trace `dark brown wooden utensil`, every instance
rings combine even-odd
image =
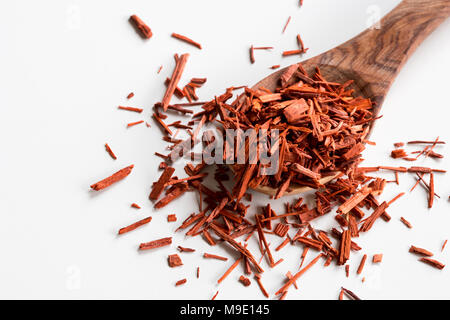
[[[329,81],[343,83],[350,79],[354,80],[355,94],[370,98],[375,104],[373,112],[374,116],[378,115],[382,104],[392,83],[407,60],[423,40],[443,22],[450,16],[450,0],[404,0],[381,20],[379,24],[380,28],[369,28],[347,42],[324,53],[300,63],[308,73],[312,73],[315,67],[319,67],[323,76]],[[270,90],[274,91],[286,67],[272,74],[255,84],[252,88],[264,87]],[[284,194],[289,195],[301,193],[311,189],[306,187],[299,187],[291,186],[291,191]],[[276,194],[276,189],[265,186],[259,186],[255,190],[272,195]],[[323,185],[335,177],[331,176],[319,180]],[[369,129],[372,130],[374,121]]]

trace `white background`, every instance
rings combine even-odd
[[[173,235],[173,231],[187,215],[198,209],[195,194],[188,194],[161,210],[154,211],[148,197],[151,184],[160,175],[156,169],[160,160],[152,153],[165,150],[160,131],[150,117],[152,105],[163,97],[165,79],[174,69],[173,53],[191,53],[181,84],[193,77],[207,77],[209,82],[197,92],[202,100],[210,99],[228,86],[251,85],[272,72],[268,67],[275,64],[285,66],[299,61],[298,57],[281,58],[282,51],[296,48],[295,35],[300,32],[309,51],[302,59],[312,57],[336,46],[363,31],[377,8],[382,16],[400,1],[305,0],[301,9],[296,0],[274,1],[262,0],[230,1],[78,1],[74,0],[10,1],[0,3],[0,298],[42,298],[75,299],[81,298],[208,299],[219,289],[218,299],[263,299],[255,280],[248,289],[236,281],[243,270],[237,268],[219,287],[215,283],[237,256],[232,250],[209,246],[199,237],[185,240],[183,233],[175,234],[173,246],[142,253],[137,252],[138,243]],[[390,208],[391,222],[378,221],[370,232],[355,240],[364,250],[352,255],[350,277],[346,279],[344,269],[333,265],[325,269],[322,261],[299,280],[300,290],[290,289],[287,299],[337,299],[340,286],[349,288],[365,299],[410,299],[449,298],[450,266],[440,271],[417,261],[417,257],[407,252],[410,244],[434,251],[438,260],[449,263],[450,248],[440,254],[442,242],[449,237],[449,185],[447,175],[437,174],[436,191],[442,198],[428,211],[426,194],[421,187],[408,193],[415,181],[411,175],[400,175],[400,187],[390,183],[381,199],[389,199],[400,191],[408,192]],[[364,151],[365,165],[412,165],[389,157],[393,142],[437,138],[449,141],[448,78],[450,47],[450,24],[447,20],[416,51],[397,78],[383,106],[382,115],[371,137],[378,145]],[[263,262],[265,271],[262,281],[271,295],[282,286],[285,272],[296,272],[302,248],[296,244],[274,254],[276,259],[283,257],[285,261],[272,270]],[[132,163],[136,167],[128,178],[101,193],[90,192],[89,185]],[[148,42],[141,39],[127,21],[130,14],[138,14],[152,29],[154,35]],[[166,259],[180,245],[198,248],[194,254],[181,254],[184,264],[181,268],[169,269]],[[374,266],[369,260],[362,276],[357,276],[355,271],[363,254],[384,253],[383,263]],[[149,215],[154,217],[150,224],[120,237],[116,236],[117,229]],[[428,159],[413,164],[449,169],[448,147],[439,147],[435,150],[446,155],[443,161]],[[183,33],[204,45],[202,51],[170,37],[171,32]],[[271,52],[257,51],[255,64],[249,64],[248,49],[251,44],[276,47]],[[229,262],[202,259],[203,251],[229,256]],[[145,108],[142,114],[116,110],[119,104]],[[313,225],[326,228],[336,224],[330,214]],[[152,129],[142,125],[127,129],[126,123],[142,119],[150,122]],[[104,142],[109,143],[119,160],[113,161],[104,150]],[[254,205],[264,205],[268,200],[265,196],[255,195]],[[166,216],[175,212],[180,220],[176,223],[167,223]],[[410,231],[398,219],[405,216],[414,226]],[[289,15],[293,17],[284,35],[280,33]],[[185,277],[189,280],[184,286],[175,287],[174,282]],[[281,242],[279,237],[269,237],[273,248]],[[130,208],[132,201],[141,204],[141,211]],[[132,90],[137,95],[128,102],[125,97]],[[200,280],[194,277],[196,266],[201,268]],[[394,175],[387,173],[382,175],[390,180]],[[306,263],[314,257],[310,250]],[[282,203],[273,206],[281,212]],[[255,253],[256,240],[250,241]]]

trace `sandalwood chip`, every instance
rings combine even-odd
[[[359,266],[357,270],[357,274],[361,274],[363,270],[367,257],[366,253],[362,258]]]
[[[350,256],[351,240],[351,235],[349,230],[344,230],[342,233],[340,246],[338,263],[341,265],[345,264],[347,260],[348,260]]]
[[[286,224],[279,223],[275,228],[274,233],[279,236],[281,237],[285,237],[289,229],[289,225],[284,225]]]
[[[372,262],[374,263],[378,263],[382,262],[383,254],[375,254],[374,253]]]
[[[134,164],[124,168],[118,171],[109,177],[106,178],[90,186],[92,189],[98,191],[108,187],[113,184],[123,179],[130,174],[133,168],[134,168]]]
[[[403,158],[407,156],[407,154],[404,149],[396,149],[391,152],[391,157],[396,159],[397,158]]]
[[[267,291],[264,287],[261,281],[261,276],[259,274],[255,274],[255,279],[261,291],[266,298],[269,298],[269,295]]]
[[[139,250],[146,250],[153,249],[161,247],[170,245],[172,242],[172,237],[166,237],[168,238],[163,238],[149,242],[145,243],[141,243],[139,247]]]
[[[361,300],[356,294],[349,290],[345,288],[341,287],[341,288],[348,297],[354,300]]]
[[[172,33],[172,37],[178,39],[194,46],[198,48],[198,49],[202,49],[202,46],[198,43],[187,37],[176,33]]]
[[[116,156],[108,144],[106,142],[105,147],[106,151],[108,152],[111,157],[115,160],[118,158]]]
[[[251,282],[249,278],[248,278],[243,275],[242,274],[239,278],[239,280],[243,285],[247,287],[248,286],[250,286]]]
[[[195,252],[195,249],[182,247],[183,246],[178,246],[177,249],[181,252]]]
[[[412,227],[411,223],[404,218],[402,216],[400,219],[402,223],[406,226],[411,229]]]
[[[169,266],[173,268],[174,267],[182,266],[183,264],[181,258],[177,255],[179,254],[168,255],[168,262]]]
[[[163,191],[166,184],[168,182],[175,170],[173,167],[166,167],[160,177],[158,181],[153,184],[152,190],[149,196],[150,200],[156,200],[160,196]]]
[[[167,221],[169,222],[173,222],[177,221],[177,218],[175,214],[171,214],[167,216]]]
[[[228,259],[228,258],[212,254],[206,253],[205,252],[203,256],[204,258],[215,259],[225,261],[229,260]]]
[[[433,253],[427,250],[422,248],[416,247],[412,245],[409,250],[409,252],[418,254],[428,256],[433,256]]]
[[[118,109],[130,111],[140,113],[144,110],[143,109],[134,107],[119,106]]]
[[[286,118],[288,123],[290,123],[294,124],[302,119],[305,112],[309,110],[310,106],[306,103],[305,99],[301,98],[303,99],[293,101],[293,103],[292,103],[284,109],[283,113]]]
[[[130,18],[131,23],[134,25],[141,35],[144,38],[148,39],[152,37],[152,32],[150,28],[136,15],[132,15]]]
[[[442,270],[445,266],[444,264],[436,260],[429,258],[423,257],[419,259],[419,260],[432,266],[438,269]]]
[[[174,93],[180,79],[182,75],[185,65],[186,65],[189,54],[184,54],[180,56],[176,62],[176,65],[174,70],[167,87],[166,92],[161,102],[161,105],[164,111],[167,111],[171,98]]]
[[[139,121],[138,121],[130,123],[127,124],[127,127],[131,127],[142,123],[145,121],[141,120]]]
[[[185,279],[178,280],[175,284],[175,286],[179,286],[185,284],[187,281],[187,279],[183,278]]]
[[[148,217],[146,218],[141,220],[133,224],[126,227],[120,229],[118,233],[119,234],[127,233],[128,232],[134,230],[139,227],[150,222],[152,219],[152,217]]]

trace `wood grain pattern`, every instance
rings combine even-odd
[[[350,79],[356,80],[354,84],[355,94],[370,98],[376,103],[373,114],[378,115],[385,97],[395,78],[407,60],[425,38],[450,16],[450,0],[405,0],[380,20],[380,29],[369,28],[343,44],[311,59],[301,62],[306,71],[311,73],[317,65],[327,81],[335,81],[343,83]],[[264,87],[274,91],[281,76],[287,68],[284,68],[273,73],[253,86],[253,89]],[[305,187],[294,187],[286,194],[298,194],[310,189]],[[255,190],[269,194],[274,195],[277,190],[266,187],[259,187]],[[375,122],[371,122],[371,131]]]
[[[303,67],[310,73],[317,66],[321,67],[322,74],[331,81],[345,81],[349,79],[354,79],[358,89],[364,96],[372,98],[377,104],[376,115],[393,81],[406,61],[425,38],[450,16],[450,0],[404,0],[380,21],[380,29],[368,29],[341,45],[322,54],[302,62]],[[272,74],[256,84],[254,88],[261,86],[274,90],[280,76],[286,68]]]

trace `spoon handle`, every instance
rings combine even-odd
[[[332,65],[344,70],[356,72],[365,78],[365,82],[371,85],[370,91],[374,94],[373,98],[378,104],[382,103],[389,88],[401,68],[420,43],[443,22],[450,16],[450,0],[405,0],[380,20],[378,24],[366,30],[354,38],[320,56],[320,64]]]

